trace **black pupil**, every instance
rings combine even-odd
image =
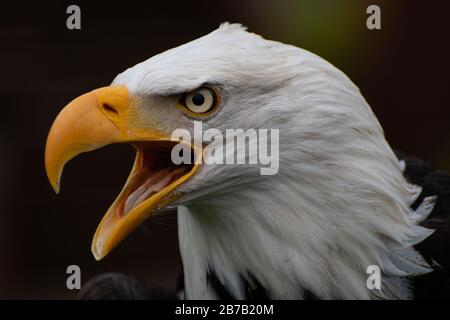
[[[192,100],[193,104],[196,104],[194,105],[199,106],[203,104],[205,100],[204,96],[200,93],[197,93],[193,95]]]

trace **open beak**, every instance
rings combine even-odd
[[[125,185],[117,198],[107,211],[99,225],[94,236],[91,249],[94,256],[97,260],[102,259],[132,231],[151,215],[152,211],[163,208],[177,199],[181,195],[175,190],[193,175],[199,167],[195,158],[192,164],[175,165],[171,160],[171,148],[180,141],[172,141],[169,133],[140,125],[137,107],[137,101],[129,95],[128,90],[123,86],[112,86],[94,90],[79,97],[68,104],[60,113],[55,120],[48,135],[45,153],[45,165],[48,179],[57,194],[60,188],[60,179],[64,165],[78,154],[96,149],[112,143],[130,143],[136,148],[137,152],[133,167]],[[196,150],[190,145],[193,155],[201,156],[201,150]]]

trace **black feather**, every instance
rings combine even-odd
[[[84,300],[159,300],[176,299],[175,291],[170,290],[156,285],[151,285],[127,275],[119,273],[106,273],[96,276],[87,282],[79,293],[77,298]]]
[[[437,197],[436,205],[430,215],[421,225],[436,231],[425,240],[417,245],[416,248],[433,268],[436,270],[428,274],[413,278],[414,294],[415,299],[450,299],[450,230],[449,226],[450,210],[450,175],[444,172],[435,169],[429,164],[422,160],[412,157],[408,157],[398,152],[398,158],[404,160],[406,165],[405,176],[409,182],[423,187],[421,194],[413,206],[414,209],[422,202],[425,197],[436,195]]]

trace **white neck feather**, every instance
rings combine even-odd
[[[184,187],[187,197],[180,202],[178,216],[180,249],[184,265],[186,298],[216,298],[206,280],[207,270],[213,270],[217,277],[235,298],[244,298],[242,278],[253,277],[266,289],[269,297],[276,299],[291,299],[302,298],[306,290],[323,299],[412,298],[407,277],[430,272],[430,267],[412,247],[433,232],[416,224],[432,210],[432,200],[428,199],[414,212],[410,207],[420,192],[420,188],[409,185],[403,176],[402,167],[386,141],[381,126],[357,87],[340,71],[317,56],[296,48],[270,43],[290,57],[277,64],[271,78],[263,74],[257,90],[247,86],[244,90],[230,89],[230,94],[235,100],[227,102],[227,117],[214,117],[206,124],[221,128],[278,128],[280,133],[279,172],[273,176],[259,176],[259,169],[249,165],[220,165],[202,168]],[[382,271],[382,290],[368,290],[366,268],[371,265],[378,265]],[[265,79],[283,79],[270,84]]]
[[[305,289],[320,298],[328,299],[411,298],[407,277],[430,272],[429,267],[412,247],[430,235],[431,231],[417,225],[418,217],[428,214],[431,209],[426,203],[414,213],[410,208],[421,190],[408,184],[403,176],[401,165],[389,147],[375,121],[365,128],[356,121],[350,134],[344,130],[335,135],[330,123],[326,132],[303,132],[298,128],[291,133],[295,138],[279,137],[284,144],[280,151],[280,172],[273,176],[257,176],[255,168],[248,166],[222,166],[200,172],[193,183],[206,183],[200,191],[194,192],[193,199],[184,201],[178,212],[180,248],[184,266],[187,298],[215,298],[214,293],[207,285],[206,276],[211,268],[224,286],[237,298],[244,298],[242,279],[251,275],[264,287],[272,299],[302,299]],[[383,273],[381,290],[368,290],[366,268],[371,265],[378,265]]]
[[[407,280],[401,277],[416,275],[430,271],[427,265],[411,246],[429,235],[430,231],[418,226],[407,216],[399,217],[379,212],[366,198],[356,202],[367,202],[363,207],[349,204],[345,209],[333,204],[332,195],[328,204],[311,194],[308,199],[301,199],[293,185],[272,185],[273,192],[261,193],[257,190],[234,196],[223,196],[215,201],[216,205],[180,206],[178,214],[180,249],[184,267],[186,295],[187,299],[216,299],[214,291],[209,287],[206,279],[208,271],[212,269],[222,283],[237,300],[245,297],[242,279],[250,275],[261,283],[272,299],[301,299],[305,289],[322,299],[336,298],[353,299],[386,298],[411,298]],[[366,285],[366,270],[369,265],[379,265],[383,271],[382,290],[369,290]],[[396,207],[388,197],[383,200],[386,209]]]

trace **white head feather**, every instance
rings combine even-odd
[[[237,298],[245,297],[242,280],[252,276],[262,284],[271,298],[302,298],[306,289],[320,298],[411,298],[406,276],[417,275],[431,270],[412,246],[430,235],[431,231],[417,225],[410,207],[415,198],[402,174],[401,165],[386,141],[381,127],[359,90],[342,72],[318,56],[296,47],[264,39],[235,24],[223,24],[220,28],[201,38],[158,55],[125,71],[115,79],[114,84],[125,84],[132,93],[139,95],[187,92],[206,83],[219,85],[224,94],[221,111],[203,124],[204,128],[216,128],[223,130],[230,128],[274,128],[280,131],[280,162],[278,175],[261,177],[258,167],[249,165],[207,165],[179,190],[188,194],[177,202],[180,246],[184,269],[187,298],[216,298],[215,294],[206,281],[207,272],[212,269],[225,287]],[[383,273],[382,290],[369,290],[366,285],[368,265],[379,265]]]

